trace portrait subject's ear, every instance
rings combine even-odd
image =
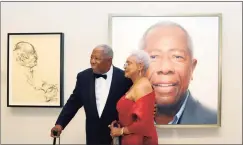
[[[193,59],[192,62],[192,74],[193,72],[196,67],[197,63],[197,59]]]
[[[191,75],[191,80],[193,80],[193,73],[195,69],[197,64],[197,60],[195,59],[193,59],[192,62],[192,68],[191,72],[192,70]]]

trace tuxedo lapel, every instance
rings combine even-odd
[[[90,79],[90,85],[89,89],[90,87],[89,93],[90,91],[90,98],[89,96],[90,100],[90,107],[92,111],[92,114],[93,112],[95,116],[99,117],[98,114],[98,112],[96,102],[95,87],[95,78],[93,73],[92,72]]]

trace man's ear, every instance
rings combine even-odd
[[[112,57],[110,57],[109,56],[108,61],[112,63]]]

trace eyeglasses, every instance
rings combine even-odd
[[[125,69],[128,65],[128,63],[125,63],[124,66]]]

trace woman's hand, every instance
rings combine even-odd
[[[122,132],[120,124],[119,124],[116,120],[112,122],[108,127],[109,127],[111,131],[110,132],[110,136],[111,134],[112,138],[117,136],[121,136],[121,132],[122,134],[121,130]]]
[[[121,136],[122,135],[121,128],[118,128],[114,127],[113,129],[112,127],[110,134],[112,137],[113,138],[114,137]]]
[[[116,120],[115,120],[107,127],[111,128],[109,127],[116,127],[120,128],[121,127],[118,121]]]

